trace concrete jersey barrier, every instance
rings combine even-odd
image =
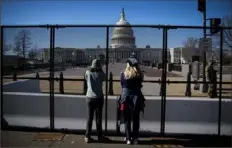
[[[170,133],[184,133],[207,134],[217,134],[218,114],[218,99],[198,98],[167,97],[166,102],[166,115],[165,132]],[[9,125],[17,125],[33,127],[49,127],[50,123],[49,94],[35,93],[5,92],[3,94],[3,102],[4,100],[3,109],[4,117]],[[86,101],[85,96],[79,95],[65,95],[55,94],[55,102],[54,106],[55,110],[55,128],[60,129],[64,128],[71,129],[85,129],[86,119]],[[141,116],[141,130],[156,132],[160,132],[161,97],[151,96],[146,96],[146,105],[144,117]],[[232,127],[232,120],[231,115],[232,109],[231,107],[232,103],[231,99],[222,99],[221,133],[224,135],[231,135]],[[114,130],[116,126],[116,96],[108,96],[108,128]]]

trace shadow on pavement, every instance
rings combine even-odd
[[[140,140],[139,144],[137,145],[151,145],[155,147],[231,147],[231,136],[226,136],[206,135],[179,135],[173,134],[175,135],[169,134],[165,134],[167,135],[163,137],[157,133],[146,133],[146,134],[141,132],[139,140]],[[109,140],[105,141],[99,141],[95,140],[90,143],[108,144],[112,145],[116,144],[121,145],[125,145],[124,139],[124,135],[119,135],[114,132],[116,131],[108,131],[108,134]],[[76,136],[82,137],[84,142],[84,138],[85,130],[82,130],[82,132],[72,131],[64,131],[58,130],[53,132],[58,133],[63,133]],[[12,128],[12,127],[3,131],[21,131],[31,133],[36,132],[34,128],[34,130],[30,130],[27,128]],[[49,129],[40,129],[36,128],[38,133],[39,132],[49,132]],[[93,139],[96,139],[96,132],[97,131],[93,130]]]
[[[183,145],[181,146],[187,145],[187,142],[191,141],[189,140],[180,140],[176,139],[170,140],[161,140],[145,139],[147,140],[142,139],[144,140],[139,140],[138,146],[139,145]],[[98,143],[113,144],[125,144],[125,141],[121,140],[116,140],[110,139],[106,141],[101,141],[95,140],[90,143]]]
[[[206,137],[204,139],[203,137],[188,139],[170,138],[166,138],[159,137],[155,138],[151,138],[143,139],[139,141],[138,145],[152,145],[156,147],[227,147],[231,146],[231,139],[225,138],[227,139],[217,138],[210,138]],[[99,141],[95,140],[90,143],[95,143],[114,144],[127,144],[122,140],[117,140],[109,138],[109,140],[105,141]]]

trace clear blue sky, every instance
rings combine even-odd
[[[120,1],[93,1],[89,0],[83,1],[78,0],[74,1],[54,1],[38,1],[30,0],[20,1],[4,0],[2,6],[2,25],[9,25],[46,24],[115,24],[120,18],[121,9],[125,8],[126,18],[131,24],[149,24],[184,25],[202,25],[202,14],[197,11],[197,0],[160,0],[146,1],[142,0]],[[64,28],[56,31],[56,46],[65,47],[86,48],[100,46],[105,48],[106,30],[103,28]],[[136,43],[138,47],[145,47],[148,43],[152,47],[162,47],[162,30],[147,28],[134,28],[136,39]],[[231,14],[232,6],[230,0],[207,0],[207,17],[221,17]],[[202,36],[202,30],[188,29],[183,30],[178,30],[170,30],[168,38],[168,47],[174,47],[181,46],[183,42],[186,38],[191,36],[198,37]],[[32,33],[32,41],[40,48],[49,47],[49,30],[38,28],[34,29],[29,29]],[[7,43],[12,43],[15,34],[17,33],[18,29],[5,29],[5,39]],[[110,35],[111,33],[113,28],[110,28]]]

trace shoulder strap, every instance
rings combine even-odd
[[[120,76],[123,76],[124,73],[122,71]]]
[[[120,79],[122,79],[124,77],[124,73],[122,72],[121,71]]]

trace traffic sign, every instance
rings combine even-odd
[[[199,47],[202,51],[207,52],[212,51],[212,38],[201,38],[200,40]]]

